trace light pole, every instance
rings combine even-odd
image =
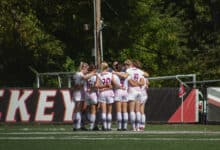
[[[93,0],[93,7],[94,13],[93,11],[94,17],[94,49],[93,50],[95,51],[91,53],[93,54],[94,52],[95,63],[96,66],[97,64],[97,51],[96,53],[97,49],[96,43],[97,45],[96,40],[96,0]]]
[[[100,47],[101,57],[101,61],[103,61],[103,36],[102,31],[104,27],[104,25],[103,20],[100,20],[100,27],[101,25],[100,30]]]
[[[102,49],[103,45],[102,47],[102,34],[101,27],[102,29],[101,16],[101,0],[93,0],[94,14],[94,44],[95,60],[95,65],[99,66],[98,67],[99,70],[100,68],[100,66],[102,59],[103,54]]]

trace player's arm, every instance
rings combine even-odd
[[[146,83],[147,89],[149,87],[150,83],[148,79],[146,79]]]
[[[121,88],[121,87],[115,80],[115,78],[113,74],[112,77],[112,83],[113,87],[117,89]]]
[[[96,79],[95,86],[98,90],[99,88],[102,83],[101,84],[101,80],[98,75],[97,73],[96,75]]]
[[[93,71],[87,74],[82,76],[83,79],[86,80],[87,80],[96,74],[96,73],[97,72]]]
[[[139,86],[144,86],[145,82],[144,76],[143,78],[142,76],[138,82]]]
[[[130,86],[135,87],[139,86],[139,85],[138,81],[132,80],[134,79],[129,79],[128,82]]]
[[[128,77],[128,73],[124,72],[117,72],[113,71],[112,73],[120,77],[121,78],[127,79],[126,78]]]
[[[73,77],[72,80],[72,86],[73,84],[72,89],[74,90],[78,90],[82,88],[83,88],[83,84],[81,84],[77,82],[76,81],[76,77]]]
[[[149,77],[149,73],[145,71],[142,70],[144,74],[143,73],[144,77]]]
[[[99,89],[99,90],[103,90],[110,87],[109,86],[108,84],[103,84],[101,80],[97,74],[97,79],[95,85],[95,87]]]

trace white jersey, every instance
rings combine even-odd
[[[141,100],[141,90],[140,86],[133,87],[132,85],[128,84],[128,100],[131,101],[137,100]],[[133,79],[131,80],[138,81],[139,81],[144,74],[144,72],[137,68],[133,67],[132,68],[128,68],[126,71],[128,74],[128,80]]]
[[[85,98],[88,105],[95,104],[97,104],[98,99],[97,92],[94,88],[96,81],[96,77],[95,75],[91,77],[87,80],[85,88],[86,93],[86,97]]]
[[[148,81],[149,83],[148,79],[147,79],[143,77],[142,77],[144,80],[144,84],[145,85],[141,86],[141,97],[140,102],[142,103],[146,103],[146,102],[148,98],[147,90],[148,86]]]
[[[83,80],[83,76],[84,76],[82,72],[76,72],[73,77],[74,83],[74,84],[79,85],[83,85],[85,82],[84,78]]]
[[[128,93],[127,92],[128,84],[128,80],[126,79],[120,78],[119,76],[115,75],[113,75],[115,83],[121,87],[114,90],[114,94],[115,98],[114,96],[115,101],[127,102],[128,98],[127,100]]]
[[[87,90],[88,90],[94,87],[96,82],[96,76],[95,75],[91,77],[87,80],[86,85]]]
[[[99,74],[99,78],[100,78],[103,85],[111,84],[112,80],[112,73],[108,72],[103,72],[105,73],[101,73]]]
[[[114,93],[112,89],[107,89],[109,90],[101,91],[99,94],[99,101],[102,102],[109,104],[114,102],[113,96],[114,98]],[[101,73],[100,72],[99,77],[103,85],[107,85],[112,83],[112,73],[108,72],[103,72],[105,73]]]
[[[141,91],[146,91],[147,85],[147,80],[148,79],[144,78],[144,76],[140,78],[144,80],[144,84],[145,85],[141,86]]]
[[[85,91],[83,87],[84,87],[85,81],[83,78],[83,76],[84,76],[82,72],[76,72],[76,74],[74,74],[73,78],[74,82],[74,85],[80,86],[83,88],[74,89],[73,98],[74,101],[84,101],[85,97]]]
[[[120,85],[120,88],[125,89],[127,90],[128,86],[128,82],[127,79],[120,78],[120,77],[114,74],[113,77],[114,77],[114,81],[115,81],[117,85]]]
[[[131,79],[135,81],[139,81],[140,79],[144,74],[144,72],[137,68],[133,67],[132,68],[128,68],[126,71],[128,74],[129,75],[128,79]],[[130,85],[129,86],[130,88]]]

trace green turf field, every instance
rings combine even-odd
[[[115,131],[117,130],[109,131],[80,131],[72,132],[72,125],[32,125],[28,124],[20,125],[10,125],[0,124],[0,150],[38,150],[42,149],[49,150],[101,150],[105,149],[118,150],[136,150],[138,149],[155,150],[220,150],[220,125],[207,125],[185,124],[181,124],[177,125],[171,124],[158,125],[154,124],[146,126],[146,130],[144,132],[122,131]]]

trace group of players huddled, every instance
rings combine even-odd
[[[95,65],[88,65],[87,63],[81,62],[79,69],[73,77],[73,99],[75,103],[74,113],[73,118],[73,130],[75,131],[85,129],[82,123],[82,113],[87,109],[88,114],[89,126],[88,130],[98,130],[97,125],[97,111],[100,110],[100,118],[102,126],[102,130],[107,131],[111,131],[112,121],[112,106],[115,105],[117,125],[117,131],[123,131],[130,130],[128,127],[128,119],[131,126],[131,130],[135,131],[140,131],[144,130],[146,117],[145,118],[144,108],[148,97],[147,94],[147,90],[149,83],[146,78],[150,75],[141,69],[141,63],[136,60],[126,60],[123,64],[116,61],[112,63],[112,70],[106,62],[102,62],[100,66],[100,70],[98,71]]]

